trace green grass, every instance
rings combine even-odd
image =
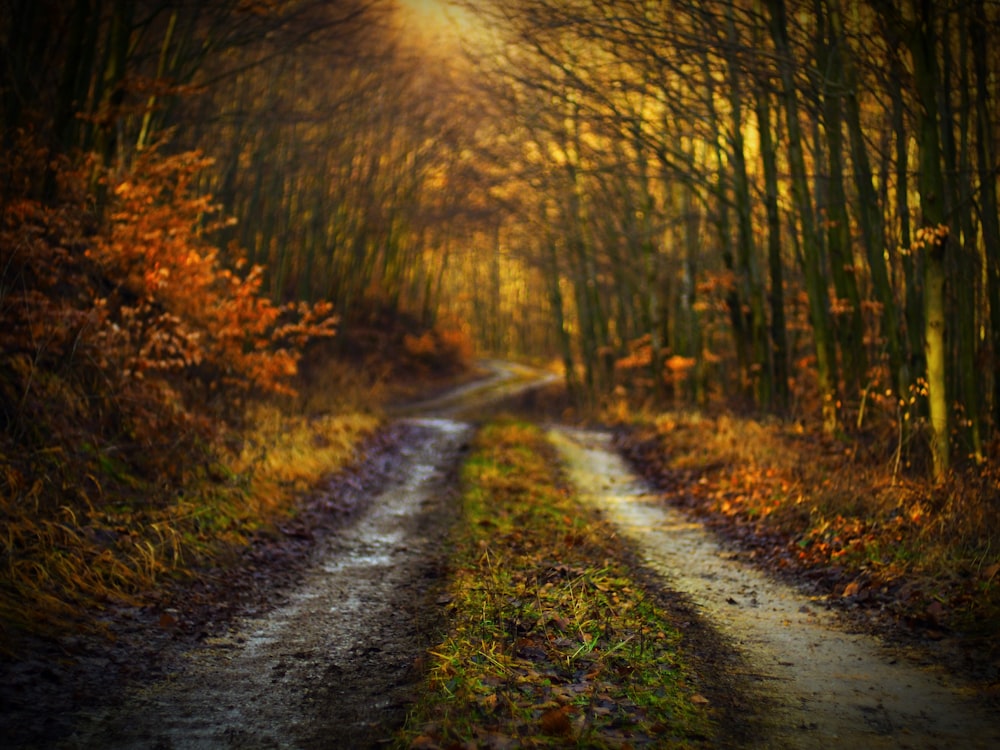
[[[714,730],[705,701],[697,692],[691,671],[684,661],[681,633],[630,573],[615,548],[619,543],[610,527],[583,509],[562,482],[553,452],[539,428],[503,420],[481,429],[463,471],[463,519],[453,532],[448,635],[428,653],[428,675],[421,697],[397,739],[397,747],[464,747],[473,742],[491,746],[616,748],[628,746],[709,747]]]

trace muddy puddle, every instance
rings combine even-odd
[[[761,715],[754,717],[766,731],[754,747],[779,748],[1000,748],[1000,722],[976,704],[975,697],[937,669],[916,664],[869,636],[848,632],[823,602],[776,581],[736,559],[712,535],[680,511],[667,505],[662,497],[641,480],[611,448],[609,436],[599,432],[559,429],[549,432],[584,500],[599,508],[638,549],[646,564],[664,577],[667,585],[686,595],[701,614],[743,657],[751,684],[760,695]]]
[[[99,748],[365,748],[383,742],[399,725],[422,673],[418,660],[430,642],[438,614],[433,600],[440,577],[440,538],[454,511],[447,489],[454,478],[450,475],[470,428],[447,419],[413,419],[414,437],[396,456],[389,481],[358,520],[332,536],[283,605],[265,613],[236,619],[226,632],[206,639],[198,648],[179,654],[166,665],[167,677],[134,691],[123,704],[84,717],[74,735],[60,747]]]

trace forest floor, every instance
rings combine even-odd
[[[635,587],[660,605],[678,632],[677,658],[690,677],[686,695],[711,728],[691,731],[682,741],[666,740],[648,727],[625,730],[628,700],[609,708],[610,684],[588,685],[588,676],[544,675],[551,702],[526,708],[510,731],[501,731],[505,691],[523,696],[525,686],[501,679],[477,699],[486,721],[460,744],[447,740],[440,720],[401,730],[414,703],[432,693],[426,681],[438,644],[455,620],[451,534],[462,519],[458,475],[479,425],[524,382],[524,371],[502,370],[490,382],[405,410],[360,452],[356,466],[329,479],[308,496],[294,521],[255,541],[239,567],[204,578],[153,607],[109,609],[105,614],[113,639],[81,634],[26,645],[19,659],[5,665],[0,696],[0,731],[14,747],[382,747],[549,747],[558,746],[821,747],[847,743],[868,747],[993,747],[1000,739],[994,699],[997,682],[990,654],[941,629],[886,627],[890,618],[854,595],[822,593],[817,577],[796,577],[765,554],[754,563],[738,535],[706,533],[688,510],[669,510],[670,492],[656,491],[621,459],[609,432],[557,429],[546,434],[558,453],[581,517],[594,512],[608,523],[595,569],[605,570],[614,557],[635,574]],[[587,563],[561,561],[573,544],[557,544],[543,554],[547,570],[574,572]],[[580,632],[580,645],[559,637],[551,642],[574,652],[601,644]],[[502,630],[524,619],[522,601],[514,618],[496,617]],[[511,642],[537,637],[520,625]],[[519,407],[538,407],[532,396],[516,399]],[[626,683],[635,674],[617,672]]]

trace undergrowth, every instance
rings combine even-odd
[[[448,634],[430,653],[427,685],[396,745],[403,747],[610,747],[641,746],[701,747],[709,743],[713,730],[704,699],[697,692],[680,646],[681,636],[668,617],[633,579],[614,549],[616,540],[611,528],[580,507],[561,482],[554,455],[539,428],[503,420],[482,428],[463,470],[463,518],[454,531]]]
[[[26,634],[47,636],[99,627],[99,611],[117,603],[141,605],[149,593],[164,580],[191,577],[201,566],[220,563],[246,544],[251,533],[290,516],[303,493],[353,458],[355,446],[378,426],[377,417],[356,413],[310,417],[289,415],[277,406],[258,405],[249,414],[244,427],[186,455],[174,455],[188,464],[169,484],[143,475],[142,465],[117,459],[109,446],[72,451],[62,448],[26,457],[0,456],[0,537],[4,546],[0,574],[0,653],[14,654],[19,638]]]
[[[90,192],[96,167],[89,158],[55,159],[30,132],[17,135],[17,147],[0,153],[0,317],[0,616],[0,656],[17,657],[21,635],[52,636],[101,627],[101,611],[122,603],[141,605],[164,580],[197,576],[200,567],[222,565],[247,544],[251,534],[295,512],[296,500],[322,477],[341,468],[380,420],[374,413],[387,374],[400,356],[393,348],[349,347],[359,334],[344,331],[329,302],[277,304],[264,290],[264,269],[247,264],[239,247],[216,248],[213,231],[229,223],[196,187],[207,161],[196,153],[167,155],[152,148],[122,172],[106,176],[106,201],[97,212]],[[460,367],[456,337],[428,336],[416,353],[442,370]],[[423,333],[414,325],[402,331],[391,317],[379,329],[376,342]],[[52,185],[42,191],[37,181],[52,168]]]

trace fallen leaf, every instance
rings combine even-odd
[[[478,701],[484,710],[491,711],[496,708],[498,700],[496,693],[490,693],[479,697]]]
[[[488,732],[479,736],[478,748],[482,750],[509,750],[520,745],[512,738],[503,734],[492,732]],[[471,743],[468,747],[473,748],[478,747]]]
[[[165,612],[160,615],[159,622],[159,626],[164,629],[169,629],[177,624],[177,619],[169,613]]]
[[[570,706],[562,706],[562,707],[546,711],[540,718],[540,725],[543,732],[549,735],[570,735],[572,728],[568,715],[570,710]]]
[[[842,596],[845,597],[849,597],[856,596],[860,592],[861,588],[861,584],[857,581],[853,581],[845,586]]]
[[[440,750],[440,746],[436,743],[434,739],[426,735],[419,735],[411,741],[410,748],[412,750]]]

